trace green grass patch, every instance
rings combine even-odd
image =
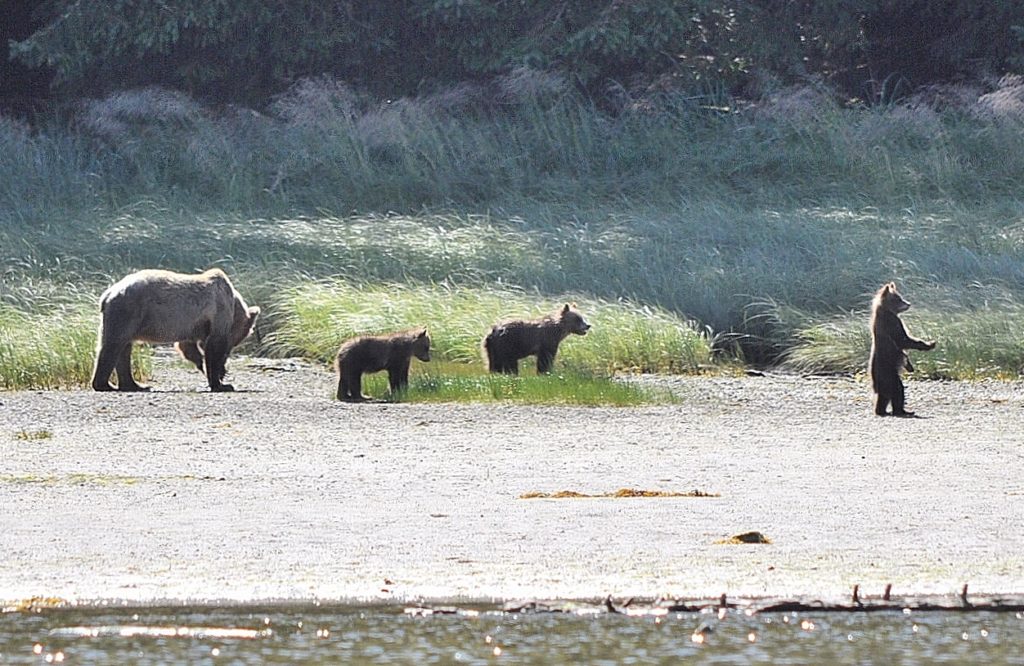
[[[575,373],[568,371],[546,375],[522,374],[515,376],[489,374],[474,366],[442,364],[437,368],[422,372],[410,379],[410,387],[403,397],[404,401],[422,403],[516,403],[530,405],[555,405],[628,407],[636,405],[663,405],[680,403],[681,399],[672,391],[631,382],[628,377],[616,378]]]
[[[393,331],[424,325],[431,331],[435,359],[473,367],[474,377],[456,372],[451,364],[444,375],[426,375],[416,400],[475,400],[496,399],[573,404],[635,404],[668,399],[654,391],[607,379],[615,372],[694,372],[710,368],[712,352],[709,335],[690,322],[658,308],[594,299],[575,299],[593,328],[587,336],[572,336],[562,344],[555,368],[561,375],[537,379],[494,378],[483,375],[481,341],[493,323],[508,317],[535,317],[551,311],[572,297],[545,298],[515,290],[452,288],[435,285],[359,285],[336,279],[312,282],[306,280],[263,301],[270,304],[262,350],[273,355],[301,356],[331,364],[341,342],[355,335]],[[87,385],[91,376],[99,314],[94,304],[80,300],[70,303],[52,302],[44,314],[25,310],[30,304],[0,305],[0,386],[7,389],[50,388]],[[147,345],[135,345],[133,363],[142,380],[151,373],[151,351]],[[523,376],[535,372],[532,359],[522,363]]]
[[[426,326],[431,334],[433,355],[442,360],[477,365],[482,363],[481,342],[494,323],[507,318],[533,318],[552,311],[569,301],[574,302],[593,328],[586,336],[570,336],[561,344],[555,367],[559,371],[608,375],[617,371],[663,372],[693,372],[711,363],[711,347],[708,335],[689,322],[664,310],[623,302],[610,302],[592,298],[544,297],[506,289],[445,287],[440,285],[360,285],[338,279],[305,284],[284,291],[275,306],[276,328],[267,343],[267,348],[280,355],[298,355],[331,363],[341,342],[355,335],[381,333]],[[525,374],[531,371],[528,365],[520,370]]]
[[[675,404],[681,402],[681,398],[669,389],[636,384],[625,377],[596,376],[567,371],[538,376],[529,373],[513,376],[486,373],[481,366],[433,360],[425,364],[414,360],[408,390],[392,396],[389,392],[386,372],[363,376],[363,393],[371,398],[397,402],[418,403],[513,403],[520,404],[623,407],[650,404]]]
[[[98,308],[95,304],[54,302],[45,305],[35,304],[41,311],[29,311],[0,303],[0,389],[45,389],[85,385],[89,382],[93,368],[99,316]],[[144,348],[137,347],[132,361],[145,378],[150,371],[149,353]]]

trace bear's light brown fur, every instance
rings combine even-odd
[[[137,384],[131,374],[131,351],[133,342],[175,343],[182,355],[206,373],[212,391],[231,391],[234,387],[222,383],[228,353],[249,335],[260,311],[259,307],[247,305],[223,271],[215,268],[199,274],[184,274],[163,270],[144,270],[128,275],[107,289],[100,298],[101,321],[97,345],[97,357],[91,385],[97,391],[114,390],[108,381],[113,370],[117,371],[119,391],[137,391],[149,388]]]

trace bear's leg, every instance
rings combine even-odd
[[[350,389],[344,371],[339,371],[339,379],[337,393],[337,400],[342,401],[348,400],[350,395]]]
[[[892,397],[892,412],[894,416],[913,416],[913,412],[905,411],[905,389],[901,380],[897,377],[894,394]]]
[[[182,356],[187,360],[193,363],[200,372],[204,372],[204,358],[203,353],[198,344],[194,341],[178,341],[175,345]]]
[[[131,365],[132,341],[122,345],[118,353],[116,360],[116,370],[118,378],[118,390],[124,392],[149,391],[150,387],[138,384],[134,379],[132,375]]]
[[[390,391],[392,395],[407,389],[410,364],[410,359],[396,363],[388,368]]]
[[[875,414],[879,416],[887,416],[887,408],[890,401],[889,397],[883,395],[879,393],[876,393],[875,398]]]
[[[226,373],[226,361],[230,348],[227,339],[222,336],[209,336],[204,344],[206,373],[210,390],[216,392],[229,392],[234,390],[233,386],[220,382]]]
[[[117,353],[119,350],[119,345],[106,342],[99,347],[91,383],[92,387],[95,391],[112,391],[116,389],[109,383],[109,379],[117,361]]]
[[[361,383],[362,371],[357,369],[348,371],[349,400],[353,402],[359,402],[367,400],[369,398],[361,393]]]
[[[544,374],[550,372],[555,356],[555,350],[542,348],[538,353],[536,368],[538,374]]]

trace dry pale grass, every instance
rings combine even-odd
[[[587,498],[676,498],[680,497],[695,498],[710,498],[721,497],[716,493],[710,493],[698,490],[680,492],[674,491],[648,490],[629,488],[622,488],[613,492],[594,494],[590,494],[568,490],[564,490],[551,493],[537,492],[530,492],[520,495],[518,499],[564,499]]]

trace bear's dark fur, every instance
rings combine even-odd
[[[536,354],[538,374],[550,372],[560,343],[570,334],[585,335],[591,327],[573,305],[565,304],[563,308],[552,314],[535,320],[514,320],[502,322],[494,326],[483,342],[488,368],[493,373],[518,374],[518,360]]]
[[[869,363],[869,371],[875,396],[875,414],[884,417],[891,402],[893,416],[910,416],[914,413],[905,410],[904,386],[899,374],[904,367],[912,372],[913,368],[905,350],[912,349],[927,351],[935,348],[936,342],[927,342],[911,337],[907,332],[898,315],[911,307],[897,291],[894,283],[890,282],[879,289],[873,300],[870,322],[872,341]]]
[[[249,307],[221,269],[212,269],[200,274],[183,274],[161,270],[145,270],[130,274],[107,289],[100,298],[101,320],[97,346],[97,356],[91,384],[95,391],[114,390],[109,383],[110,374],[116,369],[119,391],[145,391],[148,387],[137,384],[131,374],[131,350],[134,341],[157,343],[175,343],[182,355],[206,373],[211,391],[232,391],[233,386],[221,383],[226,373],[226,360],[229,352],[249,335],[260,312],[260,307]]]
[[[364,336],[351,339],[342,344],[336,356],[335,367],[339,379],[337,393],[338,400],[353,402],[366,400],[361,391],[361,378],[364,373],[373,373],[383,370],[388,370],[390,390],[392,394],[407,388],[411,360],[413,356],[423,361],[430,361],[430,338],[425,328],[411,331],[377,336]]]

